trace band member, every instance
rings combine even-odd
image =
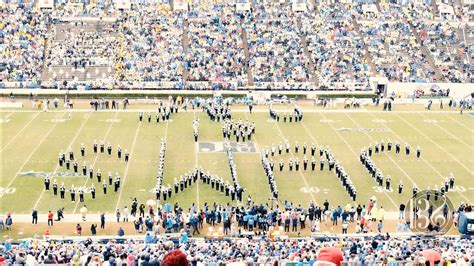
[[[58,189],[58,185],[56,180],[55,179],[52,186],[53,188],[53,195],[56,196],[57,196]]]
[[[80,147],[81,152],[81,156],[84,157],[85,155],[85,147],[83,143],[81,143],[81,149]]]
[[[44,180],[44,182],[45,190],[48,191],[50,190],[50,180],[49,176],[46,176]]]
[[[64,183],[62,183],[60,189],[59,188],[60,192],[60,198],[63,200],[65,197],[65,193],[66,189],[65,188]]]
[[[96,190],[94,185],[93,183],[90,189],[92,199],[94,200],[96,195]]]

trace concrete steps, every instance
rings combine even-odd
[[[411,33],[415,37],[417,41],[421,46],[421,48],[423,52],[426,56],[426,58],[428,62],[431,67],[435,72],[435,77],[438,82],[445,81],[445,79],[441,73],[438,67],[437,67],[430,51],[422,42],[416,29],[413,25],[411,21],[408,21]]]
[[[189,24],[188,20],[184,20],[183,23],[182,45],[183,49],[184,56],[183,60],[186,60],[186,57],[189,50],[189,35],[188,37],[189,31]],[[188,79],[189,74],[188,71],[184,65],[183,66],[183,70],[182,75],[183,83],[185,84]]]
[[[243,19],[241,19],[240,23],[242,31],[241,32],[243,42],[245,58],[246,58],[245,62],[246,66],[245,67],[247,70],[247,80],[248,86],[253,86],[254,84],[252,69],[250,67],[250,59],[251,61],[248,43],[248,38],[247,33],[244,27],[243,26]]]
[[[364,43],[364,57],[366,61],[369,65],[370,67],[370,71],[373,76],[377,75],[376,68],[372,57],[368,49],[367,44]],[[360,27],[355,17],[352,17],[352,21],[357,34],[358,34],[361,39],[362,41],[363,39],[363,37],[360,30]]]
[[[316,72],[315,66],[308,48],[307,43],[306,37],[302,34],[301,35],[302,29],[302,24],[301,19],[299,16],[297,19],[297,24],[298,30],[297,32],[299,36],[301,42],[301,46],[303,47],[304,54],[305,54],[308,60],[306,61],[308,62],[306,66],[308,69],[310,76],[310,81],[315,83],[316,88],[317,87],[319,86],[319,81]]]

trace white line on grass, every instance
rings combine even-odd
[[[435,145],[441,150],[443,151],[450,157],[465,169],[466,171],[472,175],[474,174],[469,167],[465,167],[467,166],[463,164],[456,158],[444,148],[436,142],[432,140],[433,139],[429,137],[415,126],[408,122],[399,115],[397,113],[397,115],[401,120],[414,129],[422,135],[428,140]]]
[[[305,113],[364,113],[368,111],[367,109],[305,109],[305,106],[303,109]],[[447,111],[439,110],[418,110],[414,111],[410,110],[394,110],[389,113],[411,113],[415,114],[422,113],[460,113],[457,111],[453,111],[445,110]],[[152,109],[137,108],[139,109],[114,110],[113,111],[126,113],[147,112]],[[68,111],[72,112],[87,112],[91,109],[79,109],[75,108]],[[232,112],[235,113],[239,113],[248,112],[248,109],[233,109]],[[265,109],[255,109],[251,112],[256,113],[266,113],[269,111]],[[16,110],[15,112],[33,113],[34,112],[42,112],[44,111],[26,110]],[[377,113],[386,113],[386,111],[378,110],[369,110],[370,112]],[[47,112],[54,113],[59,113],[64,111],[62,110],[50,110]],[[97,113],[102,113],[111,112],[110,110],[98,110]]]
[[[2,149],[2,152],[15,140],[33,121],[38,115],[39,117],[40,112],[39,112],[34,116],[33,116],[31,120],[19,131],[18,131]],[[12,114],[11,112],[10,114]]]
[[[471,128],[458,121],[458,120],[453,118],[452,116],[451,118],[451,114],[442,114],[444,115],[450,119],[455,122],[459,125],[472,132],[474,132],[474,129]],[[470,121],[470,125],[473,126],[474,124],[472,118]],[[471,136],[472,138],[472,135]]]
[[[114,123],[110,123],[110,124],[102,141],[105,143],[106,139],[110,132],[112,127],[113,124],[114,126]],[[93,162],[92,166],[94,167],[99,157],[99,154],[101,153],[97,153]],[[73,213],[74,215],[80,202],[79,199],[76,203],[75,207],[73,211]],[[91,179],[90,178],[86,176],[85,179],[86,179],[84,185],[81,187],[86,187],[89,179]],[[113,119],[115,119],[118,113],[119,112],[115,112],[114,115]]]
[[[472,144],[474,143],[470,143],[470,144],[465,142],[459,138],[457,137],[453,134],[445,129],[441,126],[436,123],[434,123],[435,126],[439,128],[443,131],[449,135],[454,139],[465,145],[466,145],[467,148],[471,148],[472,149],[474,148]],[[424,114],[420,114],[422,117],[427,118]]]
[[[197,201],[197,207],[198,209],[200,208],[200,204],[199,187],[199,179],[198,182],[196,182]],[[198,145],[199,144],[195,143],[195,165],[197,168],[198,164]],[[195,120],[196,118],[196,112],[193,111],[193,114]]]
[[[317,141],[309,130],[303,122],[302,121],[300,122],[303,127],[311,138],[320,149],[321,149],[321,146]]]
[[[38,149],[58,124],[59,123],[54,123],[53,125],[38,143],[34,150],[33,150],[23,164],[19,169],[18,171],[10,181],[6,187],[5,186],[5,191],[9,190],[8,189],[16,179],[22,170],[25,166],[30,160],[33,155]],[[64,114],[61,116],[62,117]]]
[[[422,156],[421,155],[421,160],[426,163],[429,167],[439,175],[444,182],[443,176],[431,163]],[[402,140],[402,141],[407,143],[403,138],[392,130],[391,131],[393,135],[395,135],[398,139]],[[459,191],[457,191],[461,197],[463,197],[466,201],[467,203],[471,202]],[[370,113],[371,116],[375,118],[377,118],[376,116]],[[389,127],[385,125],[383,126],[388,129],[389,129]]]
[[[451,120],[455,122],[466,129],[467,130],[472,131],[470,132],[474,132],[474,129],[470,127],[469,127],[464,124],[460,122],[456,119],[451,117],[451,115],[446,113],[443,115],[447,117]],[[474,124],[472,119],[470,120],[471,122],[471,126],[473,126]],[[471,136],[472,138],[472,135]]]
[[[337,129],[336,130],[332,124],[333,123],[328,123],[328,124],[334,131],[338,136],[346,145],[356,157],[356,158],[360,155],[356,153],[352,147],[341,135]],[[395,202],[384,189],[383,191],[386,196],[397,210],[399,206],[395,203]],[[326,118],[322,112],[321,115],[324,118],[322,119],[326,119]]]
[[[120,189],[119,194],[115,208],[115,210],[119,208],[120,200],[124,189],[127,176],[130,164],[131,164],[131,160],[137,156],[132,156],[127,163],[126,168],[124,174],[123,180],[123,184],[121,188]],[[139,131],[141,127],[142,123],[139,123],[139,124],[136,130],[133,142],[131,148],[131,154],[134,155],[134,150],[138,135]]]
[[[300,168],[298,171],[305,184],[305,185],[309,192],[310,190],[311,192],[311,188],[308,183],[305,177],[303,172],[302,172]],[[287,141],[287,139],[285,139],[283,133],[280,128],[278,123],[275,123],[277,128],[281,135],[281,138],[285,141]],[[313,203],[316,203],[316,201],[314,197],[313,193],[309,193],[312,199]],[[290,152],[293,157],[295,157],[293,153],[292,149],[290,149]]]
[[[77,131],[75,135],[69,144],[67,150],[66,148],[66,152],[70,149],[74,143],[76,139],[79,135],[82,130],[92,115],[90,112],[86,120],[83,122],[81,126]],[[40,195],[33,208],[34,209],[36,209],[41,201],[42,198],[46,190],[43,189],[41,194]],[[52,178],[56,174],[59,168],[59,164],[56,164],[56,167],[53,172],[51,176]]]

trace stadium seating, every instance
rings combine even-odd
[[[438,239],[434,239],[419,237],[390,237],[381,235],[369,237],[347,237],[343,238],[327,236],[322,236],[318,238],[307,238],[280,240],[272,241],[268,238],[242,239],[231,238],[219,239],[188,239],[185,232],[175,238],[157,237],[147,232],[145,239],[113,238],[77,240],[68,238],[53,242],[38,240],[26,240],[19,243],[11,243],[7,241],[0,246],[0,263],[5,265],[38,264],[106,265],[160,265],[165,255],[178,249],[186,256],[190,265],[216,265],[234,263],[241,265],[256,264],[287,265],[312,265],[316,262],[331,262],[331,265],[354,265],[401,265],[435,265],[436,260],[442,263],[438,265],[448,265],[452,263],[459,265],[471,265],[472,261],[473,244],[471,240],[454,237],[442,237]]]
[[[6,86],[15,86],[15,82],[23,82],[22,86],[35,87],[58,87],[62,84],[74,89],[80,85],[89,88],[145,88],[234,89],[247,87],[289,89],[366,89],[370,76],[383,76],[395,82],[442,82],[469,83],[473,82],[473,29],[466,23],[470,13],[466,7],[457,4],[450,8],[443,5],[385,4],[367,5],[361,4],[323,3],[315,7],[309,4],[307,12],[294,12],[288,3],[255,1],[250,11],[237,12],[231,3],[191,3],[188,12],[171,10],[170,5],[145,3],[134,5],[132,10],[119,10],[108,0],[76,7],[59,2],[53,11],[40,10],[31,4],[3,4],[0,32],[2,51],[0,55],[0,82]],[[456,15],[449,15],[451,8]]]

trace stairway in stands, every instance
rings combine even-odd
[[[364,44],[364,56],[365,60],[369,65],[371,74],[375,76],[377,75],[376,67],[374,63],[373,59],[368,49],[367,44]],[[354,28],[356,32],[363,41],[363,35],[361,34],[360,27],[355,17],[353,17],[352,20]]]
[[[246,66],[245,66],[247,70],[247,85],[249,86],[253,86],[254,84],[252,69],[250,67],[250,55],[248,43],[248,38],[247,33],[244,27],[243,26],[244,20],[242,19],[241,18],[240,22],[243,45],[245,57],[246,59]]]
[[[66,40],[67,36],[65,32],[69,31],[77,33],[82,30],[86,32],[105,32],[110,25],[108,22],[99,21],[97,22],[88,22],[81,25],[77,25],[73,23],[62,23],[53,25],[49,30],[50,31],[56,30],[55,36],[50,36],[51,40],[47,39],[47,45],[45,48],[45,63],[42,70],[41,79],[44,81],[52,80],[56,74],[56,80],[63,81],[71,81],[75,79],[79,81],[83,81],[101,79],[104,77],[115,76],[115,70],[113,63],[110,65],[98,65],[74,68],[74,65],[58,65],[50,64],[46,58],[49,56],[56,43],[67,43],[75,40]],[[109,35],[113,37],[118,37],[117,32],[113,32]]]
[[[432,14],[433,12],[434,17],[439,17],[439,11],[438,7],[437,2],[436,0],[432,0],[431,4],[432,10]]]
[[[186,18],[183,22],[183,26],[182,43],[184,56],[183,60],[186,60],[188,51],[189,51],[189,34],[188,36],[189,30],[189,22]],[[182,76],[183,84],[186,84],[186,82],[188,79],[188,71],[186,67],[184,67],[184,63],[183,61],[183,65]]]
[[[435,75],[435,77],[438,82],[445,81],[445,79],[436,65],[432,55],[429,49],[424,45],[423,44],[420,38],[417,30],[413,25],[412,21],[409,20],[408,22],[412,36],[416,38],[417,43],[420,44],[421,48],[423,52],[426,56],[426,58],[430,66],[434,71]]]
[[[380,0],[376,0],[375,3],[375,4],[377,8],[378,12],[382,12],[382,9],[380,5]]]
[[[319,80],[316,74],[316,70],[310,53],[308,48],[307,43],[306,37],[302,33],[302,24],[301,19],[299,16],[297,19],[297,25],[298,29],[297,32],[301,42],[301,45],[303,48],[304,53],[308,60],[307,61],[307,66],[306,66],[309,72],[310,76],[310,81],[314,83],[316,87],[319,87]]]

